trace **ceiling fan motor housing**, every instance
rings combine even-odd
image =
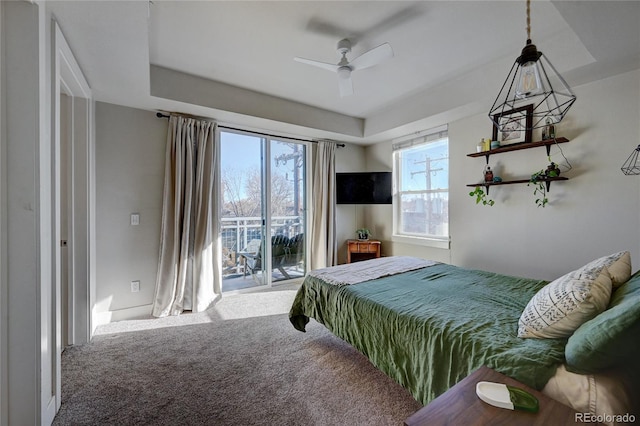
[[[350,52],[351,50],[351,45],[352,47],[350,40],[346,39],[341,39],[337,44],[337,49],[340,54],[344,56],[345,54]]]

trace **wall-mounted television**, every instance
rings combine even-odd
[[[349,173],[336,173],[336,204],[392,204],[392,172],[353,172]]]

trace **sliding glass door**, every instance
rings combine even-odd
[[[304,276],[305,267],[306,146],[301,143],[243,132],[220,130],[222,198],[220,202],[222,222],[221,229],[223,278],[222,291],[240,290],[260,286],[269,286],[274,283]]]

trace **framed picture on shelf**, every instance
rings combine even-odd
[[[532,141],[532,126],[533,104],[497,114],[493,116],[494,120],[492,140],[498,140],[501,146],[522,143],[528,143]],[[500,123],[501,131],[495,123]]]

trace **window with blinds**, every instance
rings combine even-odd
[[[394,215],[394,239],[399,240],[405,239],[422,244],[445,248],[449,248],[449,212],[448,208],[449,194],[448,184],[449,180],[449,147],[447,126],[439,127],[393,142],[393,172],[395,188],[393,203]]]

